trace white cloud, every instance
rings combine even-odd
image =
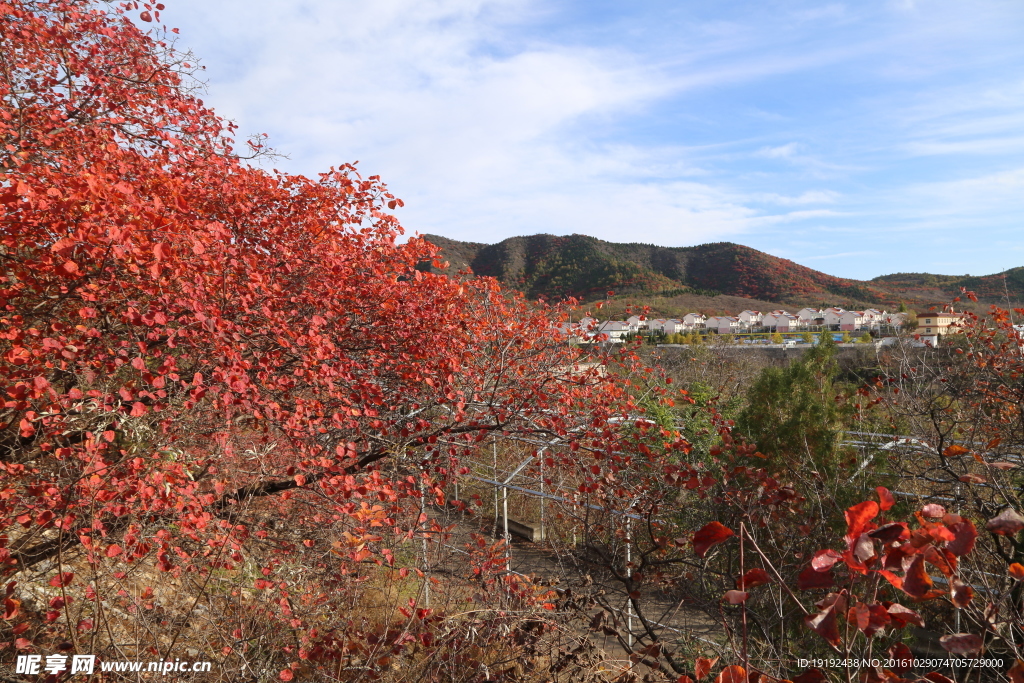
[[[952,226],[949,215],[966,216],[954,196],[984,217],[995,210],[978,199],[984,192],[1001,207],[1019,207],[1009,191],[992,194],[1001,181],[992,168],[976,168],[977,186],[960,180],[947,187],[917,182],[894,166],[908,157],[982,155],[999,160],[1001,146],[1019,147],[1024,83],[994,75],[989,86],[938,87],[931,81],[906,81],[908,70],[931,76],[959,62],[945,46],[961,36],[983,36],[1012,13],[995,0],[980,0],[981,10],[968,11],[952,0],[931,0],[895,13],[885,0],[846,4],[797,2],[783,12],[753,2],[725,11],[680,7],[681,19],[640,5],[601,17],[602,9],[571,0],[543,3],[538,0],[303,0],[285,3],[268,0],[179,0],[163,16],[210,66],[210,100],[219,112],[239,121],[241,134],[270,132],[270,144],[291,158],[275,165],[309,175],[358,158],[362,174],[380,174],[407,206],[398,215],[407,229],[484,242],[541,231],[680,245],[728,238],[766,246],[858,230],[870,241],[920,226],[923,220]],[[651,12],[632,26],[619,26],[615,17]],[[838,253],[843,245],[821,245],[822,253]],[[864,86],[847,93],[833,82]]]

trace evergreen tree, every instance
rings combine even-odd
[[[749,391],[747,404],[737,417],[737,431],[755,443],[759,450],[779,466],[811,461],[814,467],[823,471],[835,465],[840,447],[842,432],[850,413],[845,403],[836,401],[838,366],[836,359],[836,344],[830,334],[819,336],[819,343],[807,351],[802,358],[784,367],[770,367],[763,370]]]

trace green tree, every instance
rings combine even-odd
[[[803,342],[807,344],[814,344],[814,336],[809,330],[805,330],[801,336]]]
[[[871,332],[865,331],[861,336],[858,341],[861,343],[870,343],[872,340]]]
[[[825,334],[819,336],[819,343],[807,351],[802,358],[784,367],[769,367],[764,369],[749,390],[747,404],[737,417],[737,431],[749,439],[778,466],[809,467],[823,472],[837,466],[843,429],[852,413],[844,401],[836,401],[838,366],[836,359],[836,345],[831,335]]]
[[[842,344],[843,343],[850,343],[851,341],[851,337],[849,333],[850,332],[843,332],[841,339]]]
[[[782,336],[780,332],[775,332],[771,334],[770,339],[771,343],[780,344],[784,341]]]

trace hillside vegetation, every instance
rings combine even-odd
[[[690,247],[666,247],[636,243],[614,243],[583,235],[557,236],[543,234],[508,238],[496,244],[463,242],[429,234],[424,237],[441,249],[449,267],[440,272],[454,273],[468,268],[477,275],[490,276],[532,298],[560,299],[571,296],[587,301],[606,297],[613,290],[622,304],[641,303],[669,316],[684,308],[713,312],[734,312],[749,306],[762,309],[777,305],[838,305],[848,308],[881,307],[894,308],[902,304],[912,308],[940,304],[959,294],[961,286],[976,291],[982,303],[1018,304],[1024,297],[1024,267],[982,277],[921,274],[897,274],[861,281],[833,276],[745,246],[723,241]],[[437,270],[424,263],[423,269]]]

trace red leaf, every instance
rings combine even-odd
[[[25,638],[19,638],[15,640],[15,647],[18,649],[26,649],[32,646],[32,641]]]
[[[954,457],[968,453],[970,450],[958,444],[954,444],[946,448],[942,453],[943,456],[948,457]]]
[[[940,638],[940,645],[948,652],[955,654],[962,654],[967,655],[980,653],[983,646],[983,641],[982,637],[974,634],[950,634]]]
[[[1017,466],[1016,464],[1007,462],[993,462],[989,465],[1000,470],[1008,470],[1016,468]]]
[[[1017,563],[1012,563],[1008,569],[1009,574],[1014,578],[1018,580],[1024,579],[1024,565]]]
[[[139,17],[142,21],[147,22],[152,22],[152,14],[148,11],[144,11],[140,13]],[[284,680],[290,680],[290,676],[289,679]]]
[[[731,605],[740,605],[748,599],[749,593],[737,590],[728,590],[722,598]]]
[[[873,501],[866,501],[851,507],[846,511],[845,515],[848,526],[847,536],[851,538],[856,538],[869,529],[870,520],[874,519],[879,513],[879,505]]]
[[[974,593],[973,588],[969,585],[965,584],[958,580],[952,581],[951,598],[954,605],[959,608],[964,608],[969,604],[973,597]]]
[[[738,581],[739,588],[745,590],[758,586],[770,583],[771,579],[767,572],[763,569],[759,568],[754,568],[745,573]]]
[[[897,603],[893,603],[887,610],[891,618],[899,627],[903,627],[910,623],[914,624],[920,627],[924,627],[924,620],[918,613]]]
[[[122,553],[122,548],[116,544],[112,544],[106,549],[105,553],[107,557],[112,558],[117,556]]]
[[[892,670],[898,674],[903,674],[910,670],[914,663],[914,656],[910,649],[905,643],[900,642],[893,645],[888,651],[893,663]]]
[[[747,683],[747,677],[746,670],[741,666],[735,665],[731,665],[722,670],[715,679],[715,683]]]
[[[803,590],[807,590],[821,588],[828,588],[834,586],[834,579],[831,570],[821,571],[823,572],[816,571],[812,566],[808,566],[799,574],[797,582],[798,589]]]
[[[64,572],[56,575],[49,580],[49,585],[53,587],[60,587],[69,585],[74,577],[74,573],[70,572]]]
[[[695,663],[695,677],[698,682],[709,674],[712,668],[717,662],[719,658],[717,656],[713,659],[698,657]]]
[[[877,632],[887,626],[891,620],[889,615],[884,606],[878,604],[872,605],[868,605],[864,603],[859,603],[850,609],[851,619],[864,634],[870,638]]]
[[[910,567],[907,570],[903,582],[903,590],[908,594],[916,598],[923,598],[932,587],[933,583],[925,569],[923,556],[918,555],[911,563]]]
[[[292,680],[294,676],[293,672],[289,669],[284,669],[279,674],[279,678],[284,681],[288,681]]]
[[[830,550],[821,550],[817,551],[811,561],[811,566],[815,571],[824,572],[831,568],[836,562],[842,559],[842,555],[837,551],[829,549]]]
[[[872,538],[878,539],[884,543],[890,543],[897,540],[904,540],[910,536],[909,528],[906,523],[896,522],[887,524],[872,531],[866,534]]]
[[[996,534],[1011,536],[1016,535],[1024,526],[1024,517],[1011,508],[1006,508],[994,518],[989,520],[986,524],[986,529]]]
[[[80,271],[77,263],[71,260],[67,260],[57,268],[57,271],[68,277],[74,277],[80,274]]]
[[[941,518],[947,513],[943,506],[936,504],[928,504],[923,506],[921,511],[924,516],[932,518]]]
[[[806,615],[804,618],[805,623],[809,628],[817,633],[831,644],[837,646],[841,643],[834,606],[829,608],[815,615]]]
[[[877,570],[878,574],[882,575],[888,582],[896,588],[902,590],[903,583],[903,579],[895,575],[892,571],[886,570]]]
[[[880,507],[881,511],[887,511],[895,505],[895,499],[891,492],[885,487],[880,486],[876,488],[876,492],[879,498]]]
[[[946,527],[954,534],[954,540],[948,542],[946,548],[955,555],[960,556],[966,555],[973,550],[977,536],[977,531],[973,523],[969,520],[965,519],[955,524],[950,524]]]
[[[708,524],[694,534],[693,540],[694,552],[698,557],[703,558],[711,547],[718,544],[735,535],[733,531],[716,521]]]
[[[959,481],[966,483],[983,483],[988,482],[986,478],[979,475],[973,474],[966,474],[958,477]]]
[[[5,598],[4,603],[4,610],[3,619],[8,620],[12,619],[17,616],[20,610],[20,601],[10,598]]]

